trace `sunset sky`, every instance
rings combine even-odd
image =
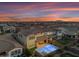
[[[17,20],[22,21],[54,21],[58,20],[69,21],[79,21],[79,3],[77,2],[47,2],[49,3],[45,2],[35,2],[37,3],[33,2],[26,2],[22,3],[22,2],[17,3],[13,2],[15,3],[11,2],[13,3],[9,2],[11,3],[0,3],[0,21],[19,21]]]

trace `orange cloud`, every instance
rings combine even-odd
[[[49,14],[44,17],[55,17],[55,18],[60,16],[60,14]]]
[[[0,14],[0,17],[5,17],[3,18],[10,16],[16,16],[18,14],[5,14],[7,13],[3,14],[4,13]]]
[[[54,21],[58,20],[69,21],[79,22],[79,17],[69,18],[56,18],[48,17],[44,17],[38,18],[40,17],[36,18],[34,17],[30,18],[32,17],[28,18],[23,18],[17,19],[19,18],[15,19],[11,19],[6,17],[4,18],[5,17],[0,17],[0,22],[29,22],[42,21]]]
[[[60,18],[61,20],[68,21],[78,21],[79,23],[79,17],[73,17],[71,18]]]
[[[55,11],[53,10],[58,11],[79,11],[79,8],[55,8],[51,9],[41,10],[42,11]]]
[[[41,9],[42,7],[43,9],[48,9],[49,8],[55,7],[55,4],[57,4],[57,3],[53,3],[53,2],[52,3],[51,2],[48,2],[48,3],[43,3],[43,4],[39,3],[37,5],[36,4],[27,5],[19,7],[17,6],[16,10],[33,10],[35,8],[35,9]],[[51,6],[52,5],[52,6]],[[54,6],[53,6],[54,5]]]
[[[26,6],[19,8],[15,9],[18,10],[31,10],[38,5],[30,5],[32,6],[29,5],[27,6]]]
[[[75,11],[73,10],[78,11],[79,11],[79,8],[58,8],[54,10],[66,11]]]

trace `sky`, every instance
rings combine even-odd
[[[22,21],[54,21],[58,20],[69,21],[79,21],[79,2],[5,2],[7,3],[1,2],[0,5],[0,21],[19,21],[17,20]]]

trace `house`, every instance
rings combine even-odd
[[[57,31],[56,30],[58,29],[51,28],[45,29],[44,27],[43,32],[44,30],[45,35],[47,35],[49,39],[53,39],[54,38],[55,39],[57,35],[56,36]]]
[[[38,43],[38,37],[42,37],[43,38],[39,38],[40,40],[39,41],[43,41],[41,42],[45,41],[43,39],[44,37],[45,40],[49,38],[46,38],[49,36],[47,35],[52,35],[52,32],[50,31],[48,32],[44,30],[40,29],[36,29],[24,30],[23,29],[19,31],[16,36],[17,39],[16,40],[21,43],[21,44],[25,46],[25,48],[30,49],[36,47],[36,43],[37,41]]]
[[[5,26],[9,26],[6,24],[0,24],[0,34],[3,33],[3,27]]]
[[[3,26],[2,31],[5,32],[15,32],[16,30],[17,29],[13,26]]]
[[[0,56],[3,57],[14,57],[21,56],[23,52],[23,46],[16,41],[11,35],[12,34],[3,34],[5,35],[0,35]]]
[[[22,30],[24,29],[20,30],[21,31],[17,33],[16,37],[17,39],[16,40],[22,44],[25,48],[30,49],[34,47],[35,47],[35,43],[36,37],[44,35],[41,33],[39,33],[40,31],[34,29],[28,30]]]
[[[78,32],[79,32],[78,28],[65,28],[64,33],[63,31],[64,36],[68,37],[73,39],[78,38]]]
[[[0,33],[11,32],[15,32],[16,30],[17,29],[13,26],[9,26],[8,24],[0,24]]]
[[[64,28],[56,28],[55,30],[55,34],[54,35],[56,40],[58,40],[62,39],[63,33]]]

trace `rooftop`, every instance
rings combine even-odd
[[[74,35],[79,31],[78,28],[65,28],[64,33],[72,35]]]
[[[30,34],[36,34],[40,32],[43,32],[43,30],[39,29],[33,29],[27,30],[23,29],[25,30],[22,29],[20,32],[22,33],[26,36]]]
[[[30,34],[35,34],[43,32],[54,32],[56,30],[54,29],[49,29],[43,28],[45,29],[39,28],[34,28],[32,29],[28,29],[30,30],[25,29],[21,29],[20,32],[26,36]]]
[[[15,48],[15,46],[10,42],[4,40],[0,40],[0,53],[6,51],[6,52],[11,50]]]
[[[15,48],[22,48],[22,46],[14,39],[13,38],[11,35],[12,34],[6,34],[4,35],[0,35],[0,53],[3,52],[7,52]]]

